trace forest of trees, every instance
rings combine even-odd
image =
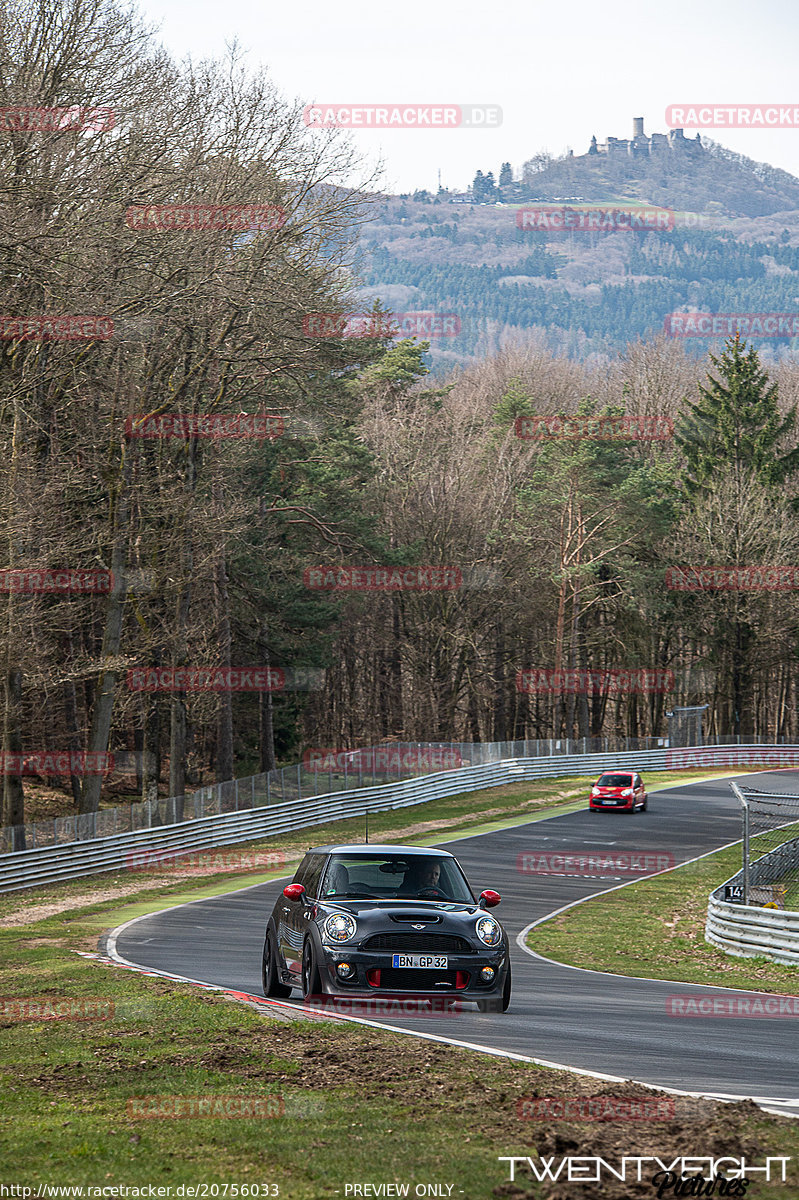
[[[352,309],[360,225],[372,209],[368,179],[359,190],[340,185],[356,168],[345,140],[310,137],[297,111],[237,61],[178,67],[116,0],[74,0],[55,14],[10,0],[0,25],[2,109],[106,106],[116,112],[113,130],[0,130],[0,263],[3,317],[0,344],[0,572],[4,781],[2,824],[24,820],[26,782],[13,757],[47,750],[138,753],[140,794],[180,794],[209,776],[221,780],[299,759],[307,746],[368,746],[385,739],[449,741],[663,733],[673,704],[708,703],[709,734],[795,738],[799,610],[795,591],[671,590],[666,570],[679,565],[791,565],[799,561],[796,405],[799,371],[785,364],[765,373],[754,350],[734,341],[705,363],[663,338],[636,340],[609,366],[589,366],[547,353],[534,339],[443,380],[427,378],[426,344],[380,338],[313,338],[302,330],[306,314]],[[517,689],[517,673],[528,668],[644,668],[673,672],[674,690],[644,695],[531,695]],[[674,421],[675,437],[654,441],[593,436],[523,440],[515,420],[532,414],[623,414]],[[448,589],[350,592],[309,588],[308,571],[323,565],[449,566],[460,582]],[[135,226],[128,209],[145,205],[271,206],[283,219],[244,230]],[[238,667],[276,671],[287,687],[148,691],[131,685],[132,671]],[[136,437],[140,415],[230,416],[281,413],[284,432],[271,438],[200,436],[189,422],[178,436]],[[114,332],[75,340],[29,334],[18,321],[72,315],[103,317]],[[109,589],[92,593],[17,586],[10,580],[64,570],[105,572]],[[80,812],[105,802],[102,777],[75,770],[61,782]],[[532,248],[530,268],[552,276],[555,256]],[[445,285],[463,299],[471,283],[463,274]],[[631,296],[627,330],[637,328]]]
[[[540,233],[515,230],[508,219],[502,245],[520,248],[512,263],[491,265],[443,260],[437,249],[441,238],[454,247],[468,244],[456,221],[434,216],[418,235],[423,251],[412,256],[371,238],[366,279],[373,289],[399,284],[413,293],[413,309],[458,312],[463,328],[456,347],[461,355],[474,354],[484,343],[486,329],[547,329],[549,345],[584,356],[612,349],[622,351],[629,341],[662,333],[666,314],[696,308],[706,312],[795,312],[799,290],[799,247],[786,242],[740,241],[730,232],[690,229],[645,235]],[[570,238],[599,248],[598,252],[618,255],[623,281],[599,282],[590,295],[557,279],[557,270],[566,264]],[[705,354],[716,342],[698,340],[691,349]],[[774,339],[774,346],[788,346],[788,339]],[[423,254],[424,242],[430,238],[430,254]]]

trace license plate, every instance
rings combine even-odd
[[[448,956],[432,955],[393,954],[392,968],[437,969],[446,969],[448,965]]]

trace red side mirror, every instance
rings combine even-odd
[[[293,902],[298,902],[304,897],[305,893],[304,885],[295,883],[292,883],[283,888],[283,893],[284,897]]]
[[[500,894],[493,890],[488,889],[482,892],[480,896],[481,907],[488,909],[496,906],[501,902],[501,898]]]

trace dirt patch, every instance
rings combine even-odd
[[[683,1156],[746,1157],[749,1161],[763,1156],[764,1146],[744,1128],[750,1117],[763,1115],[752,1102],[726,1104],[689,1097],[676,1097],[632,1083],[610,1084],[559,1071],[543,1073],[497,1059],[475,1056],[457,1048],[422,1043],[389,1034],[377,1039],[372,1032],[332,1025],[264,1022],[262,1029],[229,1029],[203,1046],[167,1044],[143,1061],[134,1035],[94,1049],[91,1064],[84,1059],[23,1073],[22,1083],[79,1097],[100,1073],[112,1080],[129,1082],[132,1094],[159,1094],[164,1077],[179,1078],[184,1071],[201,1067],[215,1076],[228,1075],[231,1083],[213,1089],[253,1092],[253,1083],[285,1097],[313,1090],[324,1105],[335,1090],[350,1092],[362,1101],[393,1101],[401,1107],[401,1117],[407,1124],[435,1121],[436,1109],[457,1115],[463,1127],[498,1145],[511,1146],[517,1156],[598,1156],[614,1164],[622,1157],[651,1156],[670,1161]],[[551,1115],[554,1102],[576,1099],[617,1113],[620,1099],[629,1102],[630,1111],[658,1111],[661,1120],[609,1117],[588,1122],[540,1115],[543,1107]],[[516,1183],[503,1183],[492,1190],[495,1197],[563,1199],[563,1183],[537,1185],[519,1167]],[[631,1190],[629,1182],[604,1180],[601,1195],[608,1200],[653,1193],[649,1181]],[[596,1186],[569,1185],[569,1200],[595,1200]]]

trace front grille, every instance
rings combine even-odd
[[[441,954],[446,953],[469,954],[475,952],[467,940],[456,935],[438,934],[422,932],[398,932],[376,934],[366,939],[361,948],[365,950],[405,953],[428,953]]]
[[[440,990],[436,985],[443,984],[454,990],[456,985],[456,971],[399,969],[383,968],[380,973],[380,990],[386,990],[394,992],[424,992]]]

